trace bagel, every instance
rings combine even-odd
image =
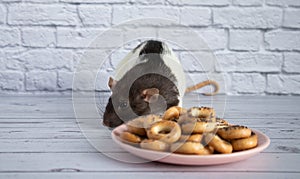
[[[147,130],[147,135],[149,139],[160,140],[167,143],[173,143],[177,141],[180,137],[181,135],[181,131],[180,127],[176,122],[163,120],[150,125],[152,126]]]
[[[172,152],[182,154],[186,154],[207,155],[215,153],[218,154],[228,154],[237,151],[241,151],[253,148],[258,145],[258,136],[249,128],[245,126],[235,125],[228,123],[225,119],[216,117],[214,109],[209,107],[193,107],[187,110],[178,106],[174,106],[166,110],[163,115],[150,114],[148,115],[140,116],[126,123],[127,129],[123,132],[117,134],[122,142],[144,149],[165,152]]]
[[[232,140],[237,139],[246,138],[251,136],[251,129],[248,129],[250,128],[244,126],[234,125],[235,126],[231,126],[220,128],[218,129],[217,134],[221,137],[226,140]]]
[[[232,153],[233,149],[232,145],[228,142],[220,138],[219,136],[212,133],[208,133],[205,137],[205,141],[208,145],[212,147],[217,151],[224,154]]]
[[[148,129],[152,124],[162,120],[162,117],[157,115],[151,114],[146,116],[145,117],[143,127],[146,129]]]
[[[127,121],[126,127],[127,125],[127,130],[132,133],[141,136],[145,136],[146,134],[146,128],[147,128],[153,123],[162,120],[160,116],[152,114],[144,116],[141,116],[136,118],[128,122]]]
[[[225,119],[220,118],[216,118],[216,122],[218,126],[229,126],[228,120],[227,122]]]
[[[127,131],[134,134],[142,136],[145,136],[146,134],[146,132],[144,128],[144,116],[140,117],[139,117],[127,122],[126,127],[127,125]]]
[[[163,120],[171,120],[178,119],[180,115],[181,115],[187,112],[187,110],[178,106],[175,106],[171,107],[165,112],[163,116]]]
[[[148,139],[144,139],[140,144],[140,147],[144,149],[159,151],[168,151],[170,147],[170,145],[166,143],[159,140]]]
[[[132,133],[125,131],[126,132],[122,132],[120,135],[120,138],[125,142],[131,144],[137,144],[141,142],[142,141],[140,137]]]
[[[207,107],[193,107],[191,108],[187,111],[190,116],[200,118],[215,118],[215,110],[213,108]]]
[[[188,122],[190,123],[185,123],[181,125],[182,133],[187,134],[201,134],[207,132],[212,132],[216,127],[216,123],[206,122]]]
[[[181,135],[179,139],[179,141],[180,141],[189,142],[187,141],[192,142],[196,142],[200,143],[202,139],[202,134],[195,134],[191,135]]]
[[[201,143],[195,142],[179,142],[171,144],[171,149],[170,147],[171,152],[185,154],[193,154],[204,155],[208,155],[213,153],[213,148],[209,147],[210,146],[206,146],[204,147]]]
[[[251,135],[251,136],[247,138],[232,140],[231,143],[233,147],[234,152],[235,151],[238,151],[250,149],[256,147],[258,142],[258,138],[256,134],[253,131]]]

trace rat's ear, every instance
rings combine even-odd
[[[111,76],[109,79],[108,85],[111,90],[113,90],[113,89],[117,83],[116,79],[115,81]]]
[[[156,101],[157,101],[159,94],[159,90],[156,88],[151,88],[143,90],[141,96],[143,97],[144,101],[149,102],[147,103],[152,103]]]

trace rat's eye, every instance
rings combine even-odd
[[[119,105],[120,108],[126,108],[128,105],[127,101],[121,101]]]

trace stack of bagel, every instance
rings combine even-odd
[[[256,147],[258,142],[257,135],[249,128],[245,126],[235,125],[230,124],[225,120],[216,117],[215,109],[208,107],[193,107],[189,109],[185,109],[177,106],[175,106],[168,109],[162,116],[153,114],[139,117],[132,120],[126,123],[126,130],[120,133],[119,138],[125,143],[145,149],[158,151],[171,152],[183,154],[195,154],[199,155],[220,154],[226,154],[238,151],[247,150]]]

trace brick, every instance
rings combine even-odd
[[[5,63],[2,63],[6,65],[3,65],[5,67],[6,66],[6,69],[12,70],[16,70],[23,71],[25,70],[25,65],[23,61],[17,58],[6,58],[6,59]]]
[[[300,1],[298,0],[266,0],[266,4],[268,5],[281,6],[298,6],[296,7],[300,6]]]
[[[262,0],[233,0],[233,2],[231,2],[235,5],[242,6],[262,6],[263,2]]]
[[[21,53],[28,51],[28,50],[19,46],[17,47],[7,47],[2,49],[2,55],[3,59],[1,64],[4,64],[0,66],[4,67],[2,68],[4,69],[20,71],[24,71],[25,69],[25,65],[23,60],[19,58]]]
[[[55,3],[60,1],[58,0],[23,0],[23,2],[37,3]]]
[[[265,77],[260,74],[252,73],[236,73],[232,74],[232,88],[233,92],[242,93],[263,93],[265,90],[266,86],[266,82]]]
[[[298,9],[286,9],[284,13],[284,17],[283,24],[284,27],[299,28],[300,28],[300,10]]]
[[[123,38],[122,31],[120,30],[111,30],[107,31],[96,29],[79,29],[73,30],[75,29],[62,28],[58,28],[57,31],[57,46],[59,47],[80,48],[115,48],[123,44]]]
[[[4,52],[2,51],[0,51],[0,64],[3,64],[1,65],[0,66],[0,71],[2,71],[6,69],[6,65],[2,65],[7,63],[5,63],[6,61],[6,57]]]
[[[26,90],[31,91],[41,91],[43,90],[48,91],[52,91],[56,90],[57,86],[57,76],[56,72],[35,71],[34,71],[32,71],[26,73]]]
[[[0,88],[3,90],[13,90],[18,91],[23,89],[24,87],[24,76],[22,72],[10,71],[1,71],[0,74]]]
[[[79,13],[80,19],[81,19],[83,24],[86,26],[98,26],[100,25],[105,26],[109,26],[111,22],[111,8],[107,6],[87,5],[81,5],[78,7]]]
[[[260,44],[262,35],[261,35],[260,31],[254,30],[230,30],[230,36],[229,45],[229,49],[234,50],[244,50],[248,51],[249,50],[254,51],[258,51],[259,49]]]
[[[128,49],[132,50],[131,49],[135,48],[138,44],[147,39],[152,39],[156,37],[157,30],[154,28],[148,28],[141,27],[139,28],[125,28],[123,29],[124,39],[124,48]]]
[[[16,2],[21,2],[23,0],[1,0],[1,2],[9,2],[7,3]]]
[[[265,90],[269,93],[276,94],[300,94],[300,75],[285,75],[269,74],[267,77],[268,82],[267,85],[267,90]]]
[[[63,69],[72,70],[73,66],[73,55],[72,51],[67,50],[49,49],[35,49],[21,54],[19,58],[24,62],[26,69],[31,70],[39,69],[40,70],[48,70]]]
[[[217,71],[232,72],[279,72],[281,71],[282,57],[280,54],[264,53],[217,53],[216,55],[219,65],[215,67]]]
[[[85,48],[89,47],[90,43],[97,37],[97,35],[101,34],[102,30],[94,29],[76,29],[62,28],[58,28],[57,31],[57,46],[60,47],[64,47],[81,48]]]
[[[73,73],[71,72],[67,72],[62,71],[58,72],[58,86],[59,90],[68,90],[72,89],[73,79]]]
[[[285,53],[284,56],[284,61],[283,70],[288,73],[300,73],[300,53]]]
[[[213,14],[214,25],[220,25],[224,27],[246,28],[276,28],[280,26],[281,24],[282,14],[282,10],[281,10],[277,8],[249,8],[224,8],[214,9]]]
[[[113,0],[115,1],[107,0],[60,0],[60,2],[73,3],[80,3],[95,4],[100,4],[107,3],[116,4],[129,2],[131,0]]]
[[[5,6],[4,6],[0,4],[0,24],[1,24],[5,23],[6,15],[6,11]]]
[[[6,48],[1,51],[1,53],[0,58],[3,60],[0,60],[2,65],[0,65],[1,66],[0,69],[6,69],[11,70],[24,71],[25,69],[25,65],[23,60],[19,58],[21,53],[25,52],[28,50],[23,48],[17,47],[12,47],[10,48]]]
[[[265,33],[265,43],[266,49],[271,50],[300,50],[300,32],[298,31],[289,31],[276,30],[272,31]]]
[[[56,44],[55,30],[54,29],[44,28],[24,28],[26,29],[22,29],[22,42],[23,46],[34,47],[54,47]]]
[[[74,75],[73,88],[75,90],[81,90],[94,91],[95,89],[95,80],[97,73],[89,70],[84,70],[80,71],[76,71],[76,73],[74,73],[75,77]]]
[[[113,13],[112,22],[113,24],[117,24],[122,23],[129,20],[140,18],[159,18],[168,19],[174,21],[176,22],[174,23],[179,23],[179,19],[180,13],[179,9],[175,7],[170,7],[162,6],[164,7],[158,6],[114,6],[113,9]],[[139,21],[141,25],[153,25],[153,21],[149,20],[142,20],[144,21]]]
[[[163,5],[165,2],[165,0],[153,0],[149,1],[141,0],[131,0],[132,3],[136,4],[151,5],[159,5],[157,4]]]
[[[222,50],[226,48],[227,40],[226,41],[226,36],[227,36],[224,29],[212,29],[206,30],[200,30],[196,32],[200,35],[200,37],[206,42],[210,49],[215,50]]]
[[[197,32],[189,29],[182,30],[184,29],[169,28],[171,29],[159,29],[158,32],[158,38],[167,40],[168,41],[173,42],[173,44],[171,43],[169,43],[171,48],[175,50],[196,50],[200,51],[205,50],[209,50],[209,48],[207,44],[207,42],[205,42],[203,38],[199,37],[199,33],[201,32]]]
[[[103,69],[109,70],[109,68],[113,68],[110,65],[109,55],[109,51],[106,51],[102,49],[90,49],[88,50],[81,51],[77,51],[74,57],[74,64],[77,71],[82,71],[86,70],[91,71],[96,71],[100,69],[100,68]],[[103,64],[100,63],[105,63]]]
[[[108,71],[102,70],[95,71],[85,70],[81,70],[83,71],[78,71],[75,73],[73,74],[75,75],[73,83],[74,90],[79,90],[92,91],[96,90],[101,91],[109,91],[108,84],[107,86],[109,77],[110,76],[112,75],[107,72]]]
[[[176,5],[195,5],[212,6],[226,6],[230,4],[232,2],[229,0],[203,0],[199,1],[191,0],[173,0],[168,2],[171,4]]]
[[[76,7],[74,6],[68,5],[37,4],[34,4],[36,5],[28,4],[13,4],[9,6],[8,23],[14,25],[76,25],[78,21]]]
[[[215,66],[214,62],[216,62],[216,59],[213,53],[205,52],[183,52],[181,53],[180,54],[180,59],[182,67],[186,72],[201,72],[214,71]]]
[[[211,24],[211,13],[210,9],[206,8],[190,7],[185,7],[181,9],[180,19],[180,23],[184,25],[191,26],[207,26]]]
[[[14,46],[20,44],[20,33],[18,29],[14,28],[0,28],[0,46]]]

